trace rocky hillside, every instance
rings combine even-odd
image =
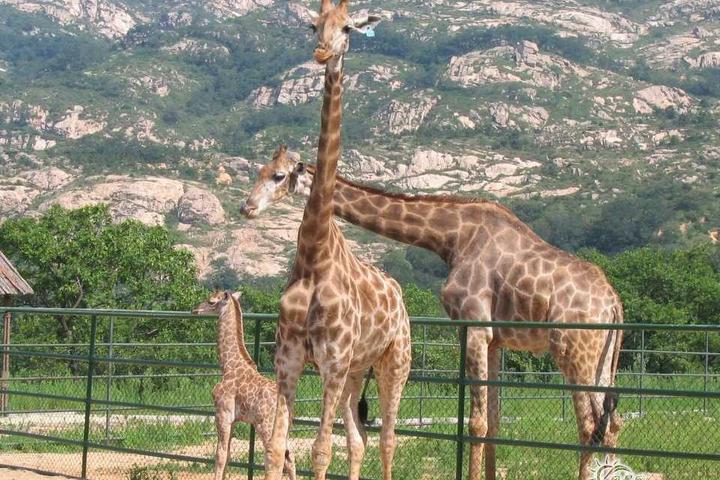
[[[347,65],[344,170],[347,176],[393,190],[460,193],[499,198],[517,205],[563,206],[575,216],[608,203],[632,197],[638,186],[659,177],[708,198],[651,224],[655,237],[716,239],[720,219],[708,205],[717,200],[720,157],[720,0],[643,0],[457,1],[353,1],[355,9],[376,12],[385,18],[374,39],[355,38]],[[0,218],[36,214],[57,203],[69,207],[108,202],[116,218],[166,225],[177,233],[178,243],[192,250],[204,275],[223,267],[248,276],[283,275],[292,256],[303,203],[296,201],[250,223],[239,216],[239,208],[258,167],[281,141],[311,160],[317,139],[322,69],[309,61],[313,44],[307,24],[317,2],[268,0],[152,1],[144,0],[0,0]],[[359,253],[376,261],[397,247],[352,229]]]

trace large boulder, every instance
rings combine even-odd
[[[178,218],[181,222],[189,224],[197,224],[217,225],[225,223],[225,212],[218,198],[210,192],[196,187],[188,187],[178,202],[177,211]]]
[[[656,85],[641,90],[637,92],[633,101],[633,107],[637,113],[646,114],[650,114],[657,110],[665,110],[670,108],[680,113],[686,113],[693,103],[691,98],[681,89],[672,87]]]

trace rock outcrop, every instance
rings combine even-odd
[[[11,5],[21,11],[31,13],[42,13],[54,18],[62,24],[83,23],[90,25],[103,35],[110,38],[119,38],[125,36],[138,22],[138,15],[116,2],[101,0],[0,0],[0,4]]]
[[[84,106],[76,105],[70,109],[62,119],[54,124],[54,130],[59,134],[69,139],[79,139],[85,136],[93,134],[102,131],[107,125],[105,121],[90,118],[80,119],[84,112]]]
[[[720,68],[720,51],[715,51],[702,54],[695,58],[686,58],[686,60],[691,67],[692,68],[701,69],[716,68]]]
[[[74,176],[56,167],[49,167],[38,170],[34,170],[20,173],[18,177],[23,179],[36,188],[42,191],[54,191],[63,187],[73,181]]]
[[[206,8],[222,17],[241,17],[256,9],[271,6],[274,2],[274,0],[212,0],[205,3]]]
[[[11,216],[20,215],[26,213],[30,207],[34,199],[40,195],[40,191],[26,186],[16,185],[0,185],[0,222]]]
[[[599,37],[612,42],[622,47],[630,47],[645,30],[643,26],[633,22],[617,14],[575,4],[568,8],[549,3],[516,2],[483,0],[480,4],[495,14],[507,17],[527,19],[536,22],[551,24],[563,30],[571,32],[575,35],[589,35]]]
[[[208,191],[195,187],[188,187],[185,192],[179,200],[177,206],[177,212],[178,218],[181,222],[189,224],[197,224],[217,225],[225,223],[225,212],[220,202],[217,197]]]
[[[410,102],[403,102],[395,100],[391,100],[389,104],[374,116],[378,125],[375,129],[376,132],[388,132],[396,135],[404,133],[417,131],[422,125],[425,119],[438,101],[438,97],[427,97],[421,94],[417,94]]]
[[[583,78],[589,76],[589,71],[560,57],[540,53],[537,45],[532,42],[525,41],[520,43],[517,47],[503,46],[481,51],[474,51],[459,57],[452,57],[447,73],[448,79],[465,87],[478,86],[497,83],[520,82],[532,87],[540,87],[550,89],[557,89],[563,81],[570,78]]]
[[[107,203],[115,221],[134,219],[149,225],[164,225],[169,214],[176,211],[180,221],[190,224],[200,224],[219,225],[225,221],[224,211],[217,197],[206,190],[193,186],[188,186],[180,181],[159,177],[134,178],[114,175],[102,178],[89,178],[89,186],[69,190],[43,202],[39,210],[44,210],[57,203],[65,208],[78,208],[89,205]]]
[[[642,114],[650,114],[657,110],[673,109],[679,113],[683,113],[687,112],[693,103],[692,99],[682,90],[677,88],[664,86],[651,86],[637,92],[633,101],[633,106],[636,112]]]

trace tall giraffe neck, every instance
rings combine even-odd
[[[333,214],[333,194],[336,184],[336,175],[341,145],[342,95],[342,58],[338,58],[326,66],[323,102],[321,116],[321,129],[318,147],[316,172],[307,204],[305,209],[299,237],[304,260],[310,265],[317,264],[314,259],[319,257],[328,245]]]
[[[244,344],[244,331],[242,315],[240,308],[235,299],[231,298],[225,307],[221,310],[218,321],[218,349],[222,371],[223,374],[228,373],[227,370],[235,370],[238,366],[235,360],[239,359],[242,365],[244,364],[252,368],[257,368]]]
[[[339,217],[358,226],[403,243],[417,246],[435,252],[449,264],[470,239],[463,235],[463,226],[479,226],[484,223],[509,223],[529,235],[535,236],[525,225],[504,207],[498,204],[481,200],[436,196],[413,196],[389,193],[369,187],[356,184],[340,176],[336,176],[336,184],[333,196],[334,213]],[[310,176],[316,175],[316,167],[308,164],[307,171]]]

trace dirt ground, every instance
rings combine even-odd
[[[0,468],[0,479],[5,480],[72,480],[67,477],[61,476],[49,476],[24,470],[18,470],[12,469]]]
[[[81,453],[26,453],[10,452],[0,454],[0,465],[11,465],[35,470],[57,472],[67,475],[48,476],[26,470],[0,468],[0,480],[63,480],[76,479],[80,476],[81,460]],[[88,478],[94,480],[130,480],[132,472],[145,467],[154,467],[169,463],[182,466],[183,463],[153,457],[106,451],[93,451],[88,454]],[[201,445],[189,446],[170,452],[179,455],[214,459],[215,442],[207,442]],[[313,438],[293,439],[293,448],[296,455],[308,455],[312,447]],[[213,476],[211,472],[203,473],[182,471],[177,477],[181,480],[211,480]],[[248,442],[240,439],[233,439],[232,446],[233,458],[239,458],[248,451]],[[345,442],[344,436],[333,435],[333,444],[338,454],[344,453],[341,447]],[[230,470],[225,479],[242,480],[246,477]],[[256,452],[256,461],[262,462],[263,454],[262,445],[258,442]],[[371,437],[370,442],[375,445],[377,439]],[[255,474],[256,479],[263,478]],[[158,480],[165,478],[160,476]]]

